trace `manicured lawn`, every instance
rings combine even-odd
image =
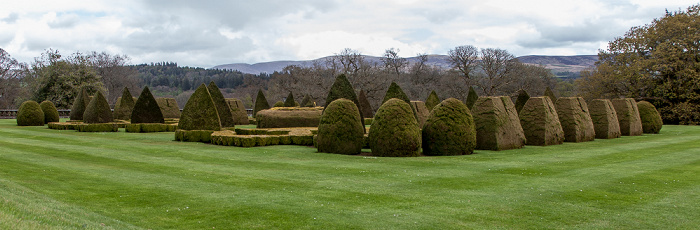
[[[85,133],[51,130],[44,127],[17,127],[14,120],[0,120],[0,229],[104,228],[125,229],[233,229],[252,228],[377,229],[554,228],[693,229],[700,225],[700,126],[665,126],[659,134],[544,147],[527,146],[523,149],[503,151],[477,151],[475,155],[449,157],[381,158],[317,153],[315,148],[296,146],[273,146],[253,148],[226,147],[200,143],[174,142],[174,133]]]

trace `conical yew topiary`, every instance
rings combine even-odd
[[[637,105],[642,125],[643,133],[649,133],[658,134],[663,126],[663,122],[661,117],[655,106],[649,102],[645,101],[641,101],[637,103]]]
[[[333,101],[337,99],[344,98],[350,100],[357,105],[359,105],[358,98],[352,86],[347,78],[344,74],[339,74],[336,78],[326,98],[324,109]],[[358,106],[360,113],[363,125],[364,125],[364,119],[363,112],[362,108]]]
[[[296,107],[296,103],[293,96],[292,92],[289,92],[289,93],[285,101],[284,102],[284,107]]]
[[[588,106],[584,99],[580,97],[560,97],[555,104],[555,105],[561,126],[564,132],[566,142],[576,142],[593,141],[595,138],[595,128],[589,112]]]
[[[609,139],[621,137],[621,133],[619,123],[615,109],[611,101],[607,99],[594,99],[589,105],[589,110],[594,127],[595,131],[596,138],[603,139]]]
[[[26,101],[21,104],[18,112],[16,121],[18,126],[44,126],[44,114],[39,104],[35,101],[31,101]]]
[[[131,114],[133,110],[135,103],[132,96],[127,87],[124,87],[122,94],[122,95],[119,99],[114,109],[113,115],[114,119],[125,120],[127,120],[131,118]]]
[[[515,107],[510,97],[479,97],[471,110],[475,123],[477,135],[477,149],[486,150],[504,150],[520,148],[525,145],[526,139]]]
[[[467,98],[465,102],[465,105],[471,110],[476,102],[479,98],[479,97],[476,92],[473,88],[474,87],[470,86]]]
[[[636,101],[632,98],[620,98],[611,100],[616,112],[619,124],[621,135],[626,136],[635,136],[642,135],[643,131],[641,120],[638,109]]]
[[[85,88],[83,87],[82,86],[78,94],[74,99],[73,105],[71,107],[71,111],[69,116],[70,120],[83,120],[83,115],[88,104],[90,102],[89,97]]]
[[[59,122],[59,114],[54,104],[50,101],[43,101],[40,105],[41,108],[44,114],[44,123],[47,124],[50,122]]]
[[[531,97],[520,112],[519,115],[521,124],[527,140],[526,144],[542,146],[562,144],[566,138],[560,122],[559,117],[554,105],[549,97],[544,96],[542,97]]]
[[[409,104],[400,99],[392,98],[380,106],[375,116],[369,132],[369,144],[372,151],[372,155],[376,156],[395,157],[407,157],[420,155],[421,141],[421,134],[420,129]]]
[[[400,87],[399,85],[394,82],[392,82],[386,93],[384,98],[382,104],[392,98],[397,98],[402,100],[408,104],[410,104],[410,100]]]
[[[429,95],[426,100],[425,103],[426,106],[429,111],[433,111],[431,110],[440,103],[441,103],[439,98],[434,90],[429,94]]]
[[[237,125],[248,125],[249,123],[247,112],[241,100],[234,98],[226,98],[226,101],[229,107],[234,120],[234,124]]]
[[[185,106],[181,115],[178,125],[178,129],[187,130],[212,130],[216,131],[221,130],[221,125],[217,108],[205,84],[201,84],[190,97]]]
[[[528,93],[524,90],[520,90],[517,97],[515,104],[515,107],[518,113],[520,112],[525,104],[529,99],[530,97]]]
[[[212,81],[207,87],[213,101],[215,105],[220,119],[221,127],[234,127],[235,123],[232,115],[223,95],[220,91],[216,84]]]
[[[453,98],[448,98],[436,106],[431,112],[422,130],[422,141],[423,153],[426,155],[463,155],[472,154],[476,144],[476,132],[473,118],[471,112],[460,100]]]
[[[179,107],[175,98],[156,98],[156,101],[165,119],[180,118],[181,114]]]
[[[110,108],[109,104],[104,96],[100,90],[96,94],[88,105],[85,111],[83,121],[86,123],[105,123],[112,122],[113,120],[112,112]]]
[[[554,93],[551,89],[550,87],[546,87],[546,89],[544,93],[544,97],[545,96],[549,97],[552,102],[556,104],[557,98]]]
[[[300,104],[301,107],[314,107],[314,104],[309,94],[305,95],[301,103]]]
[[[373,116],[373,110],[369,101],[364,91],[365,90],[361,90],[359,95],[358,96],[358,103],[359,101],[358,108],[360,109],[362,117],[367,118],[372,118]]]
[[[263,90],[259,90],[256,98],[255,105],[253,112],[253,116],[254,118],[257,113],[258,112],[262,110],[269,109],[270,109],[270,106],[265,97],[262,91]]]
[[[145,86],[135,104],[130,118],[132,124],[141,123],[164,123],[164,118],[159,106],[157,102],[149,90],[148,86]]]
[[[353,102],[347,99],[341,98],[330,103],[323,112],[318,128],[317,145],[318,151],[322,152],[353,155],[359,154],[362,148],[364,139],[364,127],[361,121],[359,110]]]

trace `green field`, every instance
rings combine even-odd
[[[0,120],[0,229],[240,229],[244,228],[379,229],[435,229],[496,228],[509,229],[535,228],[694,229],[700,225],[700,126],[665,126],[659,134],[544,147],[528,146],[519,150],[497,151],[476,151],[475,155],[448,157],[383,158],[317,153],[315,148],[296,146],[273,146],[253,148],[226,147],[200,143],[174,142],[174,133],[83,133],[53,130],[42,127],[17,127],[14,120]]]

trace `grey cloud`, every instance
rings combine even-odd
[[[19,18],[19,15],[16,13],[11,13],[6,17],[1,20],[6,23],[11,24],[15,23]]]

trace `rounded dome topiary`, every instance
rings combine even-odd
[[[284,102],[282,101],[278,101],[272,106],[275,107],[285,107],[284,104]]]
[[[361,121],[359,110],[353,102],[347,99],[341,98],[330,103],[323,112],[318,129],[317,144],[318,151],[322,152],[353,155],[360,153],[363,145],[364,137],[364,127]]]
[[[17,118],[17,126],[44,126],[44,114],[39,104],[35,101],[26,101],[22,103],[18,111]]]
[[[429,111],[433,111],[431,110],[436,106],[441,103],[439,98],[434,90],[429,94],[429,95],[426,100],[425,103],[426,106]]]
[[[392,98],[380,106],[375,116],[369,132],[369,144],[372,151],[372,155],[376,156],[393,157],[408,157],[420,155],[421,141],[421,134],[420,129],[409,104],[400,99]]]
[[[90,101],[88,94],[85,88],[81,87],[78,94],[74,99],[69,116],[70,120],[83,120],[83,115],[86,108]]]
[[[201,84],[190,97],[185,106],[181,115],[178,125],[178,129],[185,130],[212,130],[217,131],[221,130],[221,125],[217,109],[205,84]]]
[[[663,126],[663,122],[661,117],[655,106],[649,102],[645,101],[641,101],[637,103],[637,104],[640,117],[642,124],[643,133],[649,133],[658,134]]]
[[[422,141],[423,153],[426,155],[440,156],[449,155],[465,155],[472,154],[476,144],[476,132],[473,118],[471,112],[460,100],[453,98],[448,98],[436,106],[431,112],[422,130]]]
[[[44,114],[44,123],[47,124],[50,122],[59,122],[59,115],[57,110],[54,104],[50,101],[43,101],[40,105],[41,109]]]
[[[112,112],[110,108],[109,104],[103,94],[99,90],[95,96],[88,105],[85,111],[84,116],[84,123],[105,123],[112,122],[113,120]]]
[[[130,120],[131,116],[135,103],[131,94],[127,87],[124,87],[122,94],[122,95],[118,100],[117,104],[114,109],[113,115],[114,119],[126,120]]]
[[[131,114],[131,124],[144,123],[164,123],[164,117],[160,108],[157,102],[149,90],[148,86],[145,86],[135,104]]]

